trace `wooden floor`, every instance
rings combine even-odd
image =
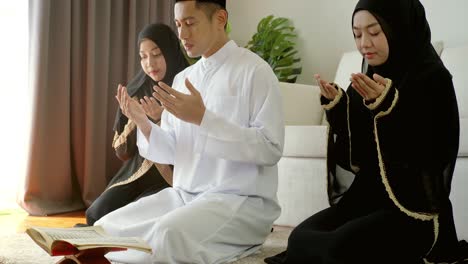
[[[9,212],[2,212],[0,215],[0,234],[18,233],[22,233],[28,228],[32,226],[53,227],[71,227],[78,223],[86,223],[84,211],[80,211],[49,216],[29,216],[26,212],[21,209],[15,209],[13,210],[9,210]]]

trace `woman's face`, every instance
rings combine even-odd
[[[389,47],[386,35],[385,34],[376,18],[369,12],[365,10],[361,10],[355,13],[353,21],[353,32],[357,49],[358,49],[363,56],[367,61],[369,65],[373,66],[377,66],[381,65],[386,62],[389,56]]]
[[[151,77],[155,81],[159,81],[163,79],[166,73],[166,61],[162,52],[158,46],[151,40],[147,39],[143,39],[140,44],[140,50],[139,54],[141,59],[141,64],[142,68],[147,75]]]

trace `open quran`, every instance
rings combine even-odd
[[[34,227],[29,228],[25,231],[33,240],[38,245],[47,252],[50,256],[64,256],[64,258],[57,263],[65,264],[69,263],[92,264],[98,264],[111,263],[103,256],[110,252],[131,249],[143,251],[148,253],[152,253],[152,249],[142,239],[134,237],[117,237],[108,235],[100,226],[91,226],[89,227],[63,228],[56,228]]]

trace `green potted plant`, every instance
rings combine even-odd
[[[279,81],[292,83],[296,82],[297,77],[302,71],[302,66],[299,65],[301,59],[296,56],[298,52],[295,47],[294,39],[298,37],[294,31],[294,27],[289,24],[291,24],[289,19],[281,17],[276,18],[271,14],[260,21],[257,27],[257,31],[245,47],[249,49],[257,54],[270,64]]]

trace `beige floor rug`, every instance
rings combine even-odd
[[[60,257],[51,257],[31,240],[26,234],[22,233],[18,234],[14,234],[0,235],[0,264],[53,264],[62,258]],[[279,228],[275,228],[275,232],[271,233],[267,240],[259,251],[249,256],[232,263],[239,264],[245,264],[264,263],[263,260],[266,256],[274,255],[284,250],[286,246],[288,237],[290,233],[291,229],[287,228]]]

